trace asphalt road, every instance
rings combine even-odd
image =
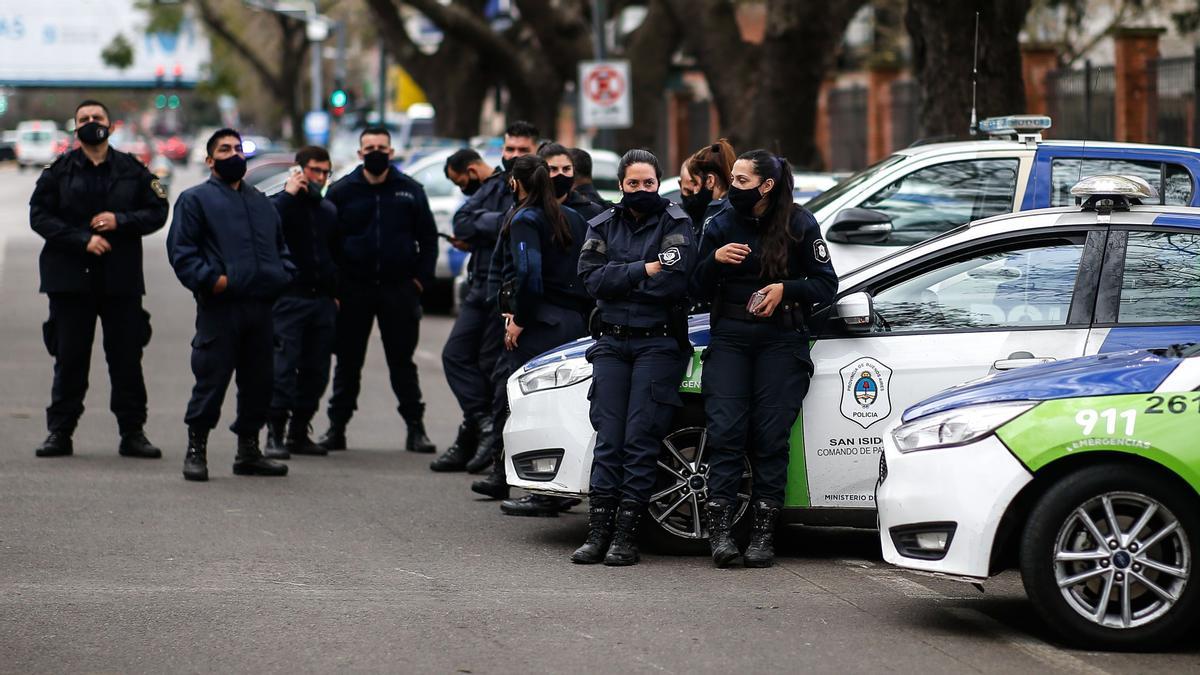
[[[793,528],[782,533],[780,564],[769,570],[713,570],[706,559],[648,555],[632,568],[580,567],[566,559],[586,534],[582,512],[555,519],[508,518],[467,490],[469,477],[429,473],[427,457],[402,452],[403,433],[377,341],[369,353],[360,411],[349,429],[352,450],[324,458],[298,458],[285,479],[236,478],[231,473],[233,435],[222,427],[211,438],[209,484],[186,483],[179,474],[186,441],[182,418],[191,383],[188,359],[194,306],[165,263],[163,232],[147,241],[146,264],[154,337],[144,357],[151,402],[148,436],[164,448],[165,459],[152,461],[118,458],[102,354],[97,344],[87,405],[72,459],[35,459],[33,449],[42,438],[52,370],[39,333],[47,302],[36,293],[38,241],[28,229],[27,202],[35,176],[0,167],[0,574],[0,672],[613,672],[1111,672],[1193,672],[1200,667],[1200,648],[1192,645],[1170,654],[1134,655],[1070,651],[1057,646],[1026,600],[1016,575],[1008,572],[980,593],[970,586],[896,572],[881,562],[874,532]],[[438,354],[451,323],[446,317],[426,317],[418,357],[432,437],[444,447],[457,424],[457,409],[442,376]]]

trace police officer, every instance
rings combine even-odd
[[[726,139],[722,138],[716,142],[697,151],[682,165],[680,177],[681,200],[684,208],[692,219],[697,239],[701,236],[705,224],[716,215],[729,207],[726,197],[729,187],[729,178],[735,158],[734,149]]]
[[[693,285],[695,296],[712,302],[711,342],[705,352],[702,378],[710,453],[707,513],[713,561],[719,568],[735,563],[741,555],[731,533],[745,457],[749,454],[753,470],[753,535],[744,557],[746,567],[768,567],[773,564],[773,534],[782,504],[787,477],[790,431],[800,411],[812,371],[806,321],[814,306],[829,303],[837,291],[837,278],[818,225],[809,211],[793,203],[793,180],[789,162],[761,149],[740,155],[733,167],[729,201],[732,208],[719,214],[706,226]]]
[[[645,150],[631,150],[621,158],[617,169],[623,195],[621,204],[591,220],[577,270],[598,305],[591,328],[598,341],[586,353],[593,366],[590,416],[596,435],[590,489],[589,535],[586,541],[571,557],[573,562],[585,564],[629,565],[637,563],[636,531],[653,489],[660,443],[682,402],[678,391],[691,350],[686,333],[686,293],[696,250],[690,220],[682,208],[657,195],[662,171],[656,157]]]
[[[324,148],[308,145],[295,154],[297,169],[288,178],[284,190],[273,196],[272,201],[280,216],[284,238],[298,271],[295,281],[274,304],[273,317],[277,345],[274,364],[274,383],[265,454],[270,459],[288,459],[292,455],[325,455],[328,451],[314,443],[309,436],[309,427],[328,382],[337,313],[334,297],[336,290],[336,267],[332,250],[336,246],[337,208],[323,197],[323,189],[331,170],[330,156]]]
[[[550,170],[550,174],[559,203],[578,213],[586,222],[610,207],[591,200],[575,188],[575,172],[573,151],[560,144],[551,142],[543,145],[538,151],[539,156],[546,160]],[[585,189],[592,186],[586,184]]]
[[[149,315],[143,310],[141,296],[145,294],[141,238],[163,227],[169,210],[166,195],[156,178],[132,156],[109,147],[110,120],[107,108],[99,101],[87,100],[78,105],[75,113],[76,133],[82,147],[60,156],[39,178],[30,202],[31,228],[46,240],[40,258],[41,292],[49,295],[49,319],[42,328],[46,347],[55,360],[51,403],[47,410],[48,437],[35,451],[40,458],[73,454],[72,434],[83,411],[97,317],[103,325],[103,343],[111,381],[111,409],[117,418],[120,433],[119,454],[126,457],[159,458],[162,452],[148,441],[142,430],[147,418],[147,396],[141,366],[143,349],[150,339]]]
[[[192,341],[191,365],[196,380],[187,409],[188,445],[183,471],[186,480],[207,481],[207,435],[217,424],[226,389],[235,372],[237,377],[237,416],[230,429],[238,436],[234,475],[284,476],[288,466],[262,457],[258,434],[265,424],[271,402],[274,347],[272,308],[277,298],[295,281],[295,270],[284,240],[279,215],[268,198],[242,180],[247,168],[240,135],[234,129],[220,129],[208,139],[206,164],[213,174],[206,182],[182,192],[177,201],[167,241],[168,256],[178,278],[195,296],[197,304],[196,333]]]
[[[573,192],[604,209],[609,209],[613,205],[603,198],[596,189],[593,182],[593,162],[590,153],[580,148],[570,148],[574,178],[573,185]]]
[[[407,427],[406,451],[431,454],[437,450],[426,434],[423,418],[424,406],[413,356],[418,342],[421,315],[420,295],[433,281],[437,252],[437,231],[427,198],[421,185],[392,166],[393,150],[389,131],[383,127],[368,127],[361,132],[359,154],[364,163],[328,189],[327,198],[339,211],[339,301],[333,393],[328,405],[329,428],[320,444],[328,450],[346,449],[345,429],[356,408],[368,341],[377,319],[393,388]]]

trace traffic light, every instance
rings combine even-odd
[[[340,117],[345,113],[345,109],[348,102],[348,95],[346,91],[339,86],[333,90],[330,95],[329,102],[332,114],[336,117]]]
[[[174,110],[180,108],[180,96],[173,94],[168,97],[167,102],[167,108]]]
[[[156,109],[161,110],[167,107],[168,100],[167,95],[159,93],[155,98],[154,104]]]

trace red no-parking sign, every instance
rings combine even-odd
[[[631,124],[631,102],[629,68],[628,61],[589,61],[581,62],[579,68],[579,106],[581,126],[600,129],[619,128],[628,128]]]

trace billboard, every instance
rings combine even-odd
[[[148,16],[135,7],[135,0],[57,0],[37,2],[26,0],[0,0],[0,82],[0,86],[77,87],[154,87],[161,75],[164,84],[190,87],[203,78],[210,55],[208,38],[191,17],[186,18],[177,34],[145,34]],[[133,48],[133,63],[123,70],[104,64],[101,53],[117,35],[123,35]]]

